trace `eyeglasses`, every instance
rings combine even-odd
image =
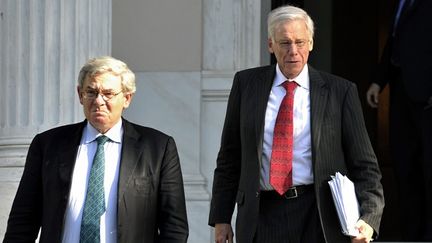
[[[84,98],[89,100],[93,100],[97,98],[100,94],[102,97],[102,99],[106,102],[110,100],[116,96],[123,92],[124,91],[120,91],[116,93],[112,91],[103,91],[91,90],[87,90],[83,92],[82,93]]]
[[[293,41],[295,42],[289,40],[285,40],[277,42],[281,48],[286,50],[290,48],[292,45],[293,44],[298,48],[300,49],[304,47],[310,41],[301,39],[300,40]]]

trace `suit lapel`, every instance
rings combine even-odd
[[[87,121],[77,124],[77,128],[73,130],[73,132],[69,135],[65,135],[66,139],[58,142],[64,141],[65,144],[59,145],[58,148],[60,148],[58,152],[56,160],[60,162],[59,163],[58,171],[60,180],[63,186],[63,192],[65,195],[69,193],[70,186],[72,178],[72,173],[75,165],[75,161],[77,156],[78,149],[82,135],[83,129]]]
[[[313,154],[319,146],[322,125],[324,114],[326,107],[329,93],[327,84],[316,70],[309,66],[310,90],[311,115],[311,126],[312,148]],[[313,162],[314,160],[314,154],[313,156]]]
[[[120,166],[119,176],[118,191],[118,206],[122,205],[122,201],[123,195],[127,186],[129,182],[129,178],[131,177],[134,170],[138,161],[141,156],[142,150],[137,142],[140,136],[129,122],[123,119],[124,132],[123,136],[121,157]]]
[[[268,101],[276,71],[276,65],[270,65],[263,74],[257,77],[256,84],[257,88],[256,89],[257,106],[256,115],[256,136],[257,140],[256,143],[259,163],[261,166],[264,131],[265,115]]]

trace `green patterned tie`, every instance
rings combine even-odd
[[[98,143],[96,153],[93,160],[93,164],[90,173],[88,184],[86,197],[83,211],[83,215],[82,219],[80,237],[80,243],[100,243],[100,218],[105,211],[104,177],[105,165],[104,144],[108,141],[108,137],[102,135],[96,139]]]

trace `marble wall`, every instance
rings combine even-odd
[[[0,0],[0,82],[1,86],[0,93],[0,225],[0,239],[2,239],[6,227],[6,223],[13,198],[21,176],[25,158],[29,144],[34,135],[49,128],[77,121],[82,119],[82,111],[76,96],[76,80],[79,69],[89,57],[109,54],[111,49],[111,0],[83,0],[67,1],[45,0],[32,1],[18,0]]]
[[[137,92],[130,107],[125,112],[125,118],[134,122],[158,129],[170,135],[175,139],[180,158],[184,181],[187,204],[187,208],[190,231],[189,242],[209,242],[210,237],[210,229],[207,225],[208,203],[210,196],[206,187],[208,180],[202,170],[202,164],[200,158],[202,144],[200,128],[201,126],[201,94],[200,90],[201,82],[201,72],[141,72],[137,74]]]
[[[66,1],[44,0],[37,1],[11,0],[0,0],[0,84],[5,88],[0,90],[0,237],[2,240],[11,203],[19,181],[28,145],[35,134],[52,127],[81,120],[82,114],[75,91],[77,71],[89,56],[97,56],[111,53],[111,16],[112,12],[110,0],[86,0]],[[138,90],[131,106],[125,113],[125,117],[131,121],[159,129],[174,137],[179,151],[184,178],[190,229],[190,243],[214,242],[212,229],[207,224],[212,178],[228,96],[234,73],[241,69],[260,65],[260,54],[263,49],[262,36],[262,16],[261,12],[266,1],[254,0],[202,0],[200,9],[202,18],[202,42],[197,51],[201,52],[201,70],[180,70],[146,71],[136,70]],[[157,21],[151,24],[157,26]]]
[[[138,72],[138,89],[132,105],[124,114],[129,119],[162,130],[175,138],[178,148],[184,176],[190,232],[189,243],[214,242],[213,235],[213,229],[207,225],[209,206],[213,176],[227,102],[234,74],[237,70],[260,65],[262,52],[265,48],[266,40],[263,44],[262,35],[267,33],[262,31],[262,10],[268,11],[269,6],[262,7],[262,1],[256,0],[203,0],[202,5],[202,58],[201,71]]]

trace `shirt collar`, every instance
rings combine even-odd
[[[83,134],[83,143],[87,144],[92,142],[98,137],[102,135],[104,135],[108,137],[112,142],[121,143],[122,139],[123,131],[122,123],[122,119],[120,119],[115,125],[104,134],[102,134],[96,129],[87,121],[87,123],[84,129]]]
[[[290,79],[286,78],[280,69],[279,65],[277,63],[276,68],[276,76],[274,81],[273,86],[279,86],[284,82],[287,80],[290,81],[295,81],[301,87],[307,90],[309,90],[309,78],[308,65],[306,64],[303,68],[299,75],[293,79]]]

